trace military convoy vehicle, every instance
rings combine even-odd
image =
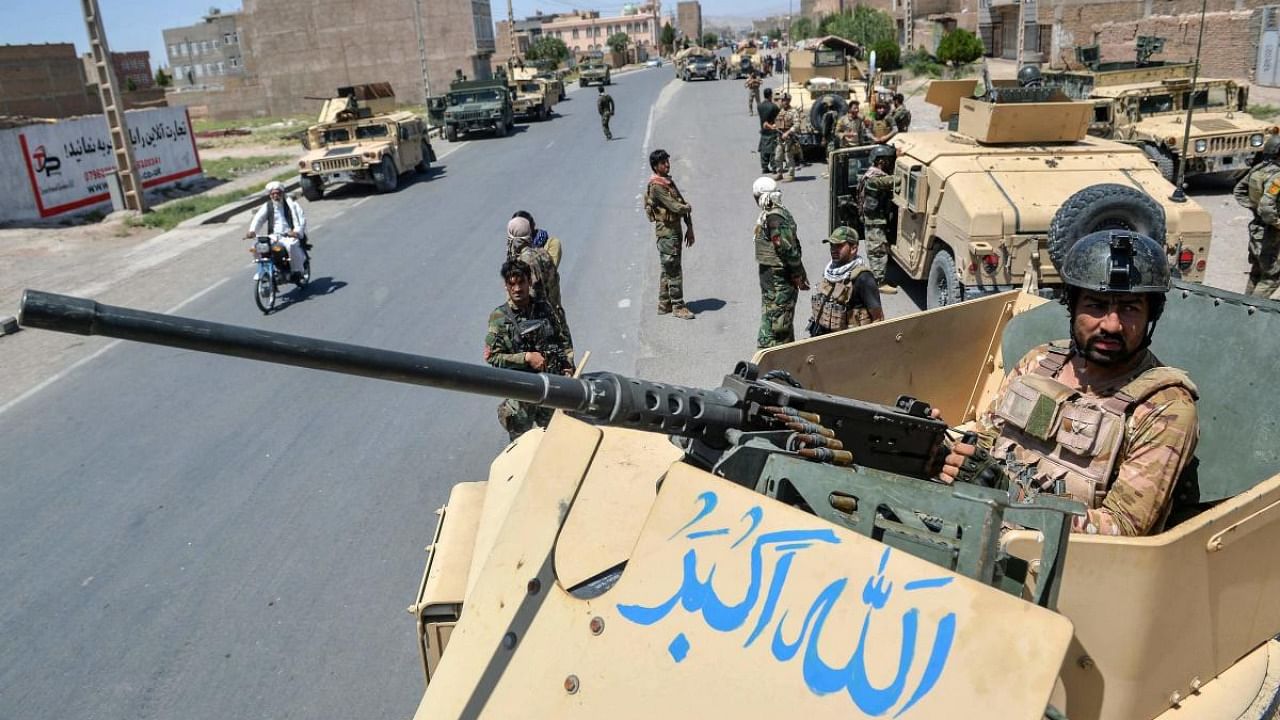
[[[545,97],[549,107],[553,107],[565,98],[564,85],[558,74],[552,69],[545,69],[525,66],[512,68],[509,75],[513,82],[533,80],[541,85],[541,94]]]
[[[535,79],[512,80],[509,88],[515,96],[513,104],[513,114],[526,120],[545,120],[550,118],[553,103],[544,84]]]
[[[602,52],[596,51],[581,56],[578,61],[579,81],[579,87],[585,87],[593,83],[604,85],[611,85],[611,68],[605,61]]]
[[[707,80],[718,80],[718,70],[716,65],[714,52],[699,46],[692,46],[676,53],[673,59],[673,65],[676,76],[685,82],[696,78]]]
[[[859,63],[863,56],[863,47],[836,36],[829,36],[815,41],[806,49],[793,50],[788,53],[789,81],[780,90],[790,95],[792,107],[801,111],[802,119],[797,138],[805,158],[824,157],[826,152],[822,119],[825,112],[824,104],[828,102],[838,117],[844,115],[850,100],[855,100],[866,106],[869,92],[874,92],[874,84],[868,81],[869,74]]]
[[[1280,447],[1270,415],[1280,396],[1262,369],[1280,352],[1280,304],[1276,303],[1176,281],[1152,345],[1162,361],[1186,370],[1199,387],[1200,440],[1163,532],[1139,538],[1068,534],[1069,520],[1083,506],[1044,494],[1015,504],[1005,492],[974,485],[946,486],[924,480],[936,466],[941,429],[924,400],[951,422],[969,421],[989,402],[1011,365],[1033,347],[1068,335],[1063,308],[1032,294],[1011,292],[765,350],[710,392],[596,372],[576,378],[534,375],[137,311],[28,291],[21,307],[22,326],[115,337],[523,400],[561,408],[546,430],[530,431],[496,456],[486,481],[457,483],[435,521],[435,533],[410,607],[427,684],[416,720],[453,718],[846,717],[1138,720],[1274,719],[1280,698]],[[814,444],[820,432],[842,441],[847,451]]]
[[[1159,237],[1167,226],[1167,248],[1174,271],[1187,281],[1201,282],[1209,254],[1212,217],[1191,199],[1181,203],[1168,199],[1175,189],[1138,147],[1086,135],[1094,104],[1071,100],[1052,88],[1017,88],[997,80],[992,99],[972,98],[976,80],[933,81],[926,100],[940,107],[944,121],[958,112],[958,131],[911,132],[898,135],[891,142],[898,151],[892,220],[887,232],[890,256],[909,278],[926,281],[926,304],[931,309],[981,295],[1026,286],[1051,295],[1060,282],[1047,250],[1051,218],[1070,201],[1072,223],[1099,220]],[[858,179],[868,166],[872,146],[838,150],[829,159],[830,227],[861,224]],[[1079,191],[1091,186],[1097,189],[1080,196]]]
[[[309,150],[298,161],[301,190],[309,201],[322,199],[326,188],[338,183],[372,184],[380,192],[392,192],[398,187],[400,175],[410,171],[426,173],[435,156],[428,137],[427,126],[421,117],[406,111],[397,111],[394,93],[388,82],[339,87],[335,97],[325,98],[316,124],[308,128],[302,144]]]
[[[1171,182],[1176,177],[1186,138],[1186,177],[1207,176],[1237,177],[1247,171],[1267,137],[1279,130],[1274,126],[1254,118],[1247,113],[1248,87],[1228,79],[1196,78],[1193,86],[1195,63],[1171,63],[1149,60],[1150,55],[1163,47],[1163,39],[1139,36],[1137,61],[1100,63],[1096,45],[1077,49],[1077,58],[1083,69],[1043,72],[1045,82],[1061,88],[1070,98],[1094,101],[1095,109],[1088,133],[1140,146]],[[1185,133],[1188,106],[1193,104],[1190,133]]]
[[[741,43],[729,59],[729,67],[735,78],[740,79],[748,77],[752,72],[763,73],[763,61],[757,47],[752,43]]]
[[[490,132],[499,137],[507,136],[514,127],[513,97],[504,77],[500,75],[492,80],[452,80],[446,99],[444,118],[446,140],[455,141],[461,136],[477,132]]]

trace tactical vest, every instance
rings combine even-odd
[[[533,291],[536,298],[546,302],[556,308],[561,307],[561,300],[558,282],[558,270],[554,261],[545,248],[537,248],[530,246],[526,246],[518,250],[517,257],[529,266],[533,274]]]
[[[868,169],[859,182],[860,208],[865,222],[872,224],[885,224],[882,222],[878,223],[874,221],[886,221],[892,196],[892,191],[888,189],[880,189],[870,186],[866,180],[889,175],[874,165]]]
[[[791,227],[795,242],[799,242],[798,236],[795,231],[796,224],[789,211],[780,206],[775,206],[764,213],[754,228],[755,252],[757,264],[773,267],[783,267],[784,263],[779,257],[767,231],[768,218],[772,216],[780,217],[783,224]]]
[[[1249,172],[1248,179],[1249,200],[1252,208],[1256,211],[1268,184],[1275,175],[1280,174],[1280,165],[1268,162],[1253,169]]]
[[[646,190],[645,201],[645,210],[649,221],[656,224],[656,230],[659,235],[672,234],[679,235],[681,216],[670,211],[660,203],[655,200],[653,196],[659,184],[651,180]],[[672,194],[683,203],[683,197],[672,180],[670,187]]]
[[[861,305],[860,300],[853,293],[854,284],[861,274],[872,272],[866,263],[859,263],[845,280],[835,283],[824,278],[815,294],[811,298],[811,303],[814,322],[823,333],[871,324],[872,320],[869,310]]]
[[[1049,346],[1046,356],[1029,372],[1011,381],[994,414],[1005,421],[993,450],[993,456],[1006,460],[1009,476],[1038,492],[1069,496],[1093,508],[1100,507],[1115,478],[1119,458],[1125,450],[1127,421],[1134,410],[1159,390],[1170,387],[1182,387],[1195,398],[1199,393],[1185,371],[1165,366],[1150,368],[1129,381],[1112,395],[1104,397],[1087,396],[1055,379],[1073,353],[1065,344],[1054,343]]]
[[[780,132],[785,132],[797,123],[797,118],[794,109],[781,109],[775,122],[775,128]]]

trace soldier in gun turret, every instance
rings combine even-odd
[[[1072,519],[1073,532],[1133,536],[1160,532],[1169,516],[1175,484],[1194,454],[1198,438],[1197,389],[1184,371],[1163,365],[1148,349],[1170,288],[1170,272],[1163,243],[1133,232],[1111,230],[1088,234],[1070,247],[1060,267],[1070,321],[1070,339],[1039,346],[1020,359],[987,409],[973,425],[979,443],[959,442],[952,446],[941,475],[943,482],[973,482],[1009,490],[1017,501],[1045,492],[1082,501],[1088,508],[1086,515]]]
[[[1256,164],[1235,186],[1233,194],[1238,204],[1251,210],[1253,215],[1248,227],[1249,235],[1248,256],[1250,264],[1250,272],[1245,292],[1250,295],[1267,298],[1275,295],[1280,288],[1280,157],[1280,136],[1272,135],[1267,140],[1259,154]]]
[[[896,151],[893,147],[881,145],[870,152],[871,165],[859,180],[858,189],[859,205],[863,220],[867,257],[881,294],[893,294],[897,292],[897,288],[887,283],[888,240],[886,235],[892,210],[892,197],[894,190],[893,168],[896,161]]]
[[[567,375],[572,375],[573,368],[569,358],[572,351],[571,342],[556,310],[543,300],[535,297],[532,291],[532,272],[528,265],[519,259],[504,261],[501,272],[507,294],[507,301],[490,313],[483,354],[484,361],[493,367]],[[498,420],[512,441],[535,426],[546,427],[555,410],[507,399],[498,406]]]
[[[781,193],[775,180],[769,176],[762,176],[755,181],[752,191],[760,210],[754,230],[755,250],[761,294],[761,317],[757,345],[761,349],[794,341],[794,314],[799,290],[809,290],[809,285],[801,254],[801,247],[794,218],[782,204]]]

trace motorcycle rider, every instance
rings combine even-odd
[[[300,206],[284,192],[283,184],[277,180],[267,183],[265,190],[269,199],[254,214],[246,237],[251,239],[261,235],[274,235],[285,248],[290,261],[291,281],[295,282],[301,277],[308,252],[312,247],[307,239],[305,214]]]

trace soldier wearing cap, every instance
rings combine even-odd
[[[1280,136],[1272,135],[1267,140],[1259,154],[1257,162],[1235,187],[1233,193],[1237,203],[1255,213],[1249,224],[1249,237],[1248,254],[1250,270],[1246,294],[1267,298],[1277,294],[1280,289],[1280,159]]]
[[[1184,371],[1163,365],[1148,349],[1170,287],[1169,267],[1163,243],[1136,233],[1111,229],[1086,235],[1069,248],[1060,265],[1070,322],[1070,339],[1036,347],[1019,361],[976,424],[978,445],[962,441],[952,446],[941,475],[942,482],[972,482],[1008,490],[1014,502],[1039,493],[1068,496],[1085,504],[1089,510],[1072,521],[1073,532],[1133,536],[1161,532],[1169,514],[1175,484],[1192,458],[1198,440],[1197,389]]]
[[[879,290],[867,262],[858,255],[859,235],[855,229],[845,226],[836,228],[823,242],[829,245],[831,260],[824,270],[822,282],[811,297],[812,315],[808,328],[811,337],[882,321],[884,317]]]

